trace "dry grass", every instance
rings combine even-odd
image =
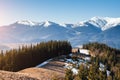
[[[59,61],[59,59],[57,58],[55,58],[47,64],[39,68],[34,68],[36,67],[30,68],[29,68],[22,70],[18,72],[12,72],[4,71],[0,71],[0,80],[50,80],[56,78],[60,80],[63,80],[65,75],[65,68],[63,68],[64,66],[64,62]]]
[[[0,71],[0,80],[39,80],[36,78],[29,77],[29,75],[21,73],[10,72],[6,71]]]
[[[32,77],[36,78],[40,80],[50,80],[55,77],[61,79],[63,79],[65,75],[65,69],[63,68],[64,66],[64,62],[62,62],[58,60],[55,60],[51,61],[47,64],[39,68],[31,68],[25,69],[19,72],[24,73],[30,74],[28,75],[31,77]]]

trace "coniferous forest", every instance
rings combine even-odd
[[[66,72],[65,80],[120,80],[120,50],[115,49],[110,47],[105,44],[94,42],[96,43],[90,43],[83,45],[83,48],[86,49],[90,50],[91,58],[91,59],[90,63],[88,63],[85,65],[86,64],[81,64],[78,69],[79,71],[77,75],[74,75],[72,71],[68,69]],[[105,65],[104,69],[102,70],[100,70],[100,65],[101,63]],[[109,73],[110,71],[110,75]],[[89,65],[89,68],[88,66]]]
[[[91,53],[92,53],[96,56],[92,57],[91,56],[91,60],[92,66],[90,68],[89,74],[89,78],[98,80],[120,80],[120,50],[113,48],[110,47],[105,44],[94,42],[95,43],[91,43],[83,45],[83,48],[85,48],[91,51]],[[104,71],[100,71],[97,67],[98,67],[100,63],[103,63],[104,64],[106,69]],[[109,74],[105,71],[108,70],[110,71],[110,75],[108,77],[107,74]],[[91,78],[90,75],[91,74],[93,74],[94,76],[91,75]],[[95,70],[92,70],[93,69]]]
[[[0,68],[1,70],[14,71],[18,71],[29,67],[33,67],[39,64],[48,59],[61,55],[66,55],[70,53],[71,51],[71,44],[69,42],[65,41],[50,41],[48,42],[42,42],[36,45],[26,46],[19,47],[19,49],[14,49],[7,51],[3,53],[3,51],[1,51],[0,56]]]

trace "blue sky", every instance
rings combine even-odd
[[[0,0],[0,25],[3,25],[12,23],[19,20],[30,20],[39,22],[47,20],[56,22],[61,23],[76,23],[80,21],[89,19],[95,16],[106,17],[120,17],[120,0]]]

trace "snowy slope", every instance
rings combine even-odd
[[[88,22],[102,29],[103,31],[116,26],[119,25],[120,25],[120,18],[116,18],[102,17],[94,17],[92,18],[88,21]]]
[[[110,28],[114,27],[118,25],[120,25],[120,18],[116,18],[104,17],[94,17],[89,20],[83,21],[82,21],[76,24],[75,23],[73,27],[72,25],[73,28],[77,27],[81,26],[79,27],[89,26],[90,24],[99,28],[104,31],[105,30],[106,30]]]

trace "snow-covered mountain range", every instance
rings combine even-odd
[[[1,26],[0,29],[0,43],[29,43],[45,41],[52,40],[67,40],[71,42],[73,46],[76,46],[84,44],[84,43],[93,42],[95,41],[104,43],[108,44],[108,45],[113,47],[118,48],[120,49],[120,18],[116,18],[102,17],[94,17],[89,20],[79,22],[75,24],[61,24],[49,21],[39,22],[35,22],[26,20],[22,21],[18,21],[14,23],[7,26]]]

